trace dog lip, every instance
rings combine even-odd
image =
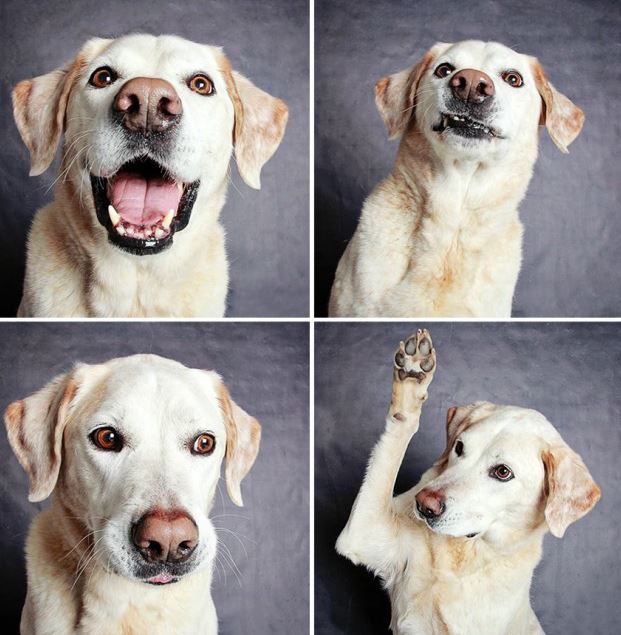
[[[471,117],[470,115],[445,112],[447,113],[440,113],[440,121],[432,127],[433,131],[442,134],[445,130],[449,129],[457,131],[462,130],[467,131],[480,138],[503,138],[498,130],[491,126]]]

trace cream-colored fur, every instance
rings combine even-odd
[[[233,151],[241,175],[252,188],[260,189],[260,170],[279,145],[287,122],[287,108],[283,101],[272,97],[235,72],[220,49],[171,36],[130,35],[114,40],[95,39],[87,42],[75,59],[63,68],[17,85],[13,94],[15,118],[23,139],[31,152],[32,176],[47,170],[64,135],[61,173],[56,181],[54,201],[37,213],[30,232],[23,297],[18,314],[22,317],[142,317],[192,316],[217,317],[224,315],[228,281],[224,231],[218,219],[226,198],[229,164]],[[175,233],[173,246],[159,254],[133,255],[110,243],[106,229],[97,220],[89,175],[111,177],[132,155],[126,140],[110,116],[112,101],[123,84],[134,77],[161,77],[174,86],[184,107],[174,147],[167,154],[164,167],[180,182],[189,183],[200,178],[200,188],[188,226]],[[216,93],[208,98],[193,93],[186,84],[188,76],[199,70],[209,75],[215,86]],[[94,90],[87,83],[92,72],[103,65],[118,70],[120,79],[104,89]]]
[[[176,362],[151,355],[139,355],[95,366],[79,364],[69,373],[56,378],[36,394],[8,406],[4,417],[11,446],[30,479],[30,501],[40,501],[52,494],[52,505],[34,519],[27,541],[28,592],[22,615],[20,635],[212,635],[218,633],[217,616],[211,596],[211,582],[217,541],[216,532],[208,516],[213,504],[222,461],[226,461],[226,485],[233,502],[242,505],[240,483],[253,464],[259,448],[260,425],[233,402],[217,373],[187,368]],[[130,540],[131,528],[145,513],[154,510],[181,510],[192,518],[198,530],[198,542],[188,568],[177,575],[175,583],[153,586],[144,570],[145,562]],[[90,434],[100,426],[112,426],[125,442],[119,453],[96,448]],[[207,431],[215,437],[215,448],[210,455],[195,455],[190,450],[194,437]]]
[[[509,317],[521,260],[523,229],[518,217],[518,205],[525,194],[537,155],[538,127],[544,122],[555,144],[564,152],[582,128],[584,114],[550,84],[536,60],[496,43],[469,41],[453,44],[437,43],[418,64],[376,83],[376,103],[392,137],[402,137],[393,170],[366,199],[355,233],[338,265],[329,306],[331,317],[364,316],[404,317],[415,316]],[[491,139],[467,139],[447,129],[441,133],[435,129],[445,112],[451,112],[451,93],[446,79],[435,76],[433,71],[447,61],[458,70],[472,67],[486,72],[495,84],[494,103],[486,123],[502,134]],[[502,80],[502,73],[510,68],[521,72],[525,83],[516,89]]]
[[[422,405],[435,370],[435,355],[428,332],[420,331],[399,348],[395,364],[392,397],[385,429],[371,456],[367,472],[348,521],[337,542],[336,550],[356,564],[362,564],[382,579],[392,604],[391,630],[397,635],[532,635],[544,633],[530,605],[529,592],[533,572],[541,557],[543,536],[548,530],[560,538],[569,524],[586,514],[599,499],[600,492],[579,456],[569,448],[544,416],[533,410],[484,402],[449,409],[447,416],[447,446],[445,452],[415,487],[393,498],[395,480],[409,442],[418,429]],[[424,490],[441,493],[445,500],[445,509],[438,518],[428,521],[417,506],[416,496]],[[505,483],[489,476],[498,463],[508,466],[515,476]]]

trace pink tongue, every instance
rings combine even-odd
[[[110,201],[123,220],[132,224],[150,226],[154,225],[172,209],[176,213],[181,197],[181,193],[175,182],[157,178],[147,180],[140,175],[129,172],[121,172],[114,179],[111,186]]]
[[[174,578],[170,575],[165,573],[163,573],[149,579],[148,581],[152,583],[156,583],[163,584],[169,583]]]

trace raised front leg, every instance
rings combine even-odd
[[[407,556],[401,536],[402,522],[397,516],[393,503],[393,491],[397,475],[409,442],[418,429],[422,405],[427,397],[427,390],[435,372],[436,358],[430,335],[426,330],[419,330],[405,342],[401,342],[394,359],[392,395],[384,432],[372,453],[365,478],[355,502],[349,519],[336,544],[337,551],[357,564],[363,564],[386,579],[401,563]]]

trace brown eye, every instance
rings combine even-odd
[[[514,478],[514,475],[511,469],[507,466],[503,464],[495,466],[491,469],[490,474],[491,477],[504,482],[508,481]]]
[[[91,433],[90,437],[95,446],[104,451],[110,451],[119,452],[123,446],[123,441],[121,436],[114,428],[108,427],[103,427],[95,430]]]
[[[523,86],[523,78],[521,74],[513,70],[509,70],[502,73],[502,79],[511,86],[517,88]]]
[[[215,437],[211,434],[207,433],[203,433],[195,439],[191,450],[193,454],[206,455],[211,454],[215,448],[216,444]]]
[[[440,78],[446,77],[452,73],[455,69],[451,64],[447,63],[442,63],[434,70],[434,75]]]
[[[115,82],[118,77],[115,71],[110,68],[106,66],[96,69],[92,74],[89,80],[89,84],[97,88],[104,88],[110,85]]]
[[[193,91],[201,95],[207,96],[212,95],[215,91],[214,85],[210,79],[205,75],[200,73],[191,77],[188,83],[189,88]]]

